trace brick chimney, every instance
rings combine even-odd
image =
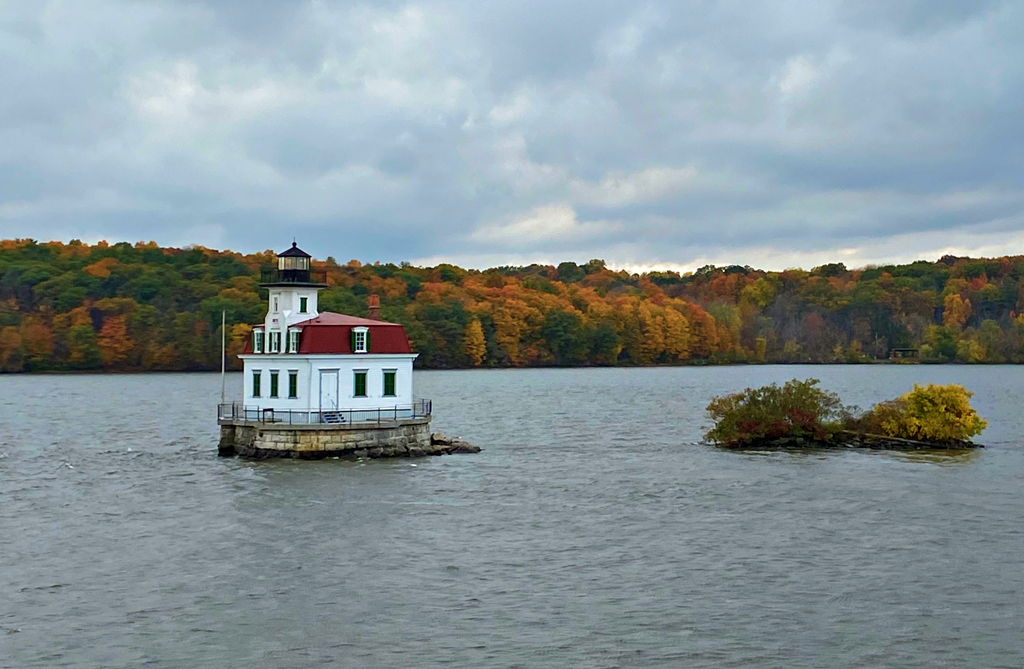
[[[367,318],[373,320],[381,321],[381,317],[379,295],[373,294],[368,296],[367,300],[368,306]]]

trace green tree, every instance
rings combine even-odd
[[[96,332],[90,325],[79,325],[71,328],[68,332],[68,361],[72,368],[79,369],[96,369],[101,366],[102,360]]]

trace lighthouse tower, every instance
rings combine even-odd
[[[303,251],[293,242],[292,247],[277,255],[277,267],[263,270],[261,274],[261,286],[268,291],[268,309],[262,329],[255,328],[254,353],[297,353],[301,327],[292,327],[318,316],[318,292],[326,286],[324,272],[314,272],[311,267],[311,256]]]

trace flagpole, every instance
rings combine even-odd
[[[225,404],[226,384],[225,376],[226,358],[226,335],[225,331],[226,319],[226,311],[222,309],[222,325],[221,329],[222,333],[221,360],[221,375],[222,379],[221,398],[221,404]]]

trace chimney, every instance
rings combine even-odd
[[[367,303],[368,301],[368,307],[367,318],[371,320],[381,321],[381,317],[379,295],[373,294],[368,296]]]

